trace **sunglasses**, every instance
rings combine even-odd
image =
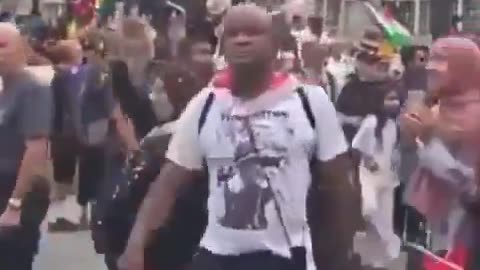
[[[373,53],[365,52],[361,52],[357,54],[357,59],[360,61],[364,62],[368,64],[374,64],[380,62],[381,59],[382,58],[377,55]]]

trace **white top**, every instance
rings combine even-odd
[[[172,138],[166,157],[180,166],[190,169],[201,169],[205,156],[210,178],[210,194],[208,202],[209,214],[209,223],[200,245],[215,254],[230,255],[248,253],[261,250],[269,250],[286,257],[290,256],[288,243],[275,208],[275,200],[278,204],[292,244],[296,246],[305,244],[306,212],[305,206],[307,191],[311,181],[309,162],[313,156],[322,161],[328,161],[347,151],[347,145],[341,128],[336,117],[335,109],[323,90],[316,86],[304,86],[317,122],[315,131],[310,125],[298,95],[294,90],[299,85],[290,81],[277,89],[270,90],[255,99],[246,101],[233,97],[228,89],[204,89],[191,101],[177,123],[177,131]],[[198,135],[198,126],[199,116],[208,95],[213,90],[216,96],[200,135]]]
[[[377,184],[398,185],[398,180],[392,168],[393,162],[393,156],[397,139],[397,126],[394,120],[388,118],[382,131],[382,145],[378,145],[381,143],[375,136],[375,129],[378,123],[377,117],[373,115],[368,115],[363,121],[359,129],[352,142],[352,147],[358,150],[363,154],[373,158],[379,167],[379,171],[374,174],[381,176],[378,180],[384,182]],[[368,180],[373,182],[373,179]]]
[[[327,70],[334,76],[337,82],[337,87],[338,89],[337,94],[339,95],[344,86],[346,85],[347,81],[348,75],[353,73],[354,71],[354,66],[353,64],[349,62],[349,60],[346,56],[342,55],[341,61],[337,61],[331,57],[332,58],[329,58],[327,66]]]
[[[48,65],[43,65],[45,66],[27,66],[25,69],[30,73],[43,85],[50,86],[53,78],[55,74],[55,72],[52,66]]]

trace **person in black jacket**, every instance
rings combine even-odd
[[[378,107],[375,100],[369,97],[377,91],[387,91],[392,85],[388,75],[389,65],[390,59],[381,55],[380,50],[381,43],[383,42],[383,33],[375,29],[366,31],[364,37],[361,41],[355,63],[355,73],[351,75],[349,80],[344,87],[339,96],[336,104],[337,110],[341,115],[340,119],[343,123],[343,127],[347,140],[351,142],[356,133],[359,126],[364,117],[371,113]]]
[[[132,162],[128,165],[130,187],[117,194],[110,207],[104,223],[107,230],[106,240],[109,253],[106,259],[109,270],[115,270],[117,254],[123,253],[129,233],[137,212],[150,186],[159,172],[164,159],[164,154],[167,148],[170,136],[175,129],[175,121],[181,113],[190,99],[208,83],[213,75],[212,46],[209,42],[208,37],[193,36],[181,42],[179,58],[175,62],[163,67],[164,71],[153,74],[161,76],[156,79],[163,80],[163,89],[157,89],[165,92],[174,109],[169,121],[160,123],[141,141],[141,163],[137,160]],[[156,236],[145,253],[146,269],[183,269],[192,259],[204,230],[206,219],[205,207],[207,187],[202,185],[185,193],[177,199],[175,214],[168,226],[156,232]]]
[[[376,109],[381,106],[377,103],[384,100],[373,97],[381,96],[378,91],[388,91],[392,86],[391,82],[388,76],[389,64],[389,59],[382,56],[380,52],[380,47],[383,40],[383,33],[375,29],[366,31],[363,38],[360,42],[359,51],[356,57],[355,65],[356,71],[351,76],[338,97],[336,104],[337,110],[347,141],[351,144],[363,120],[367,115],[375,113]],[[361,188],[359,178],[360,155],[355,151],[351,150],[350,154],[354,167],[354,183],[359,207],[362,203],[361,194]],[[362,230],[363,217],[359,215],[359,226],[358,230]],[[361,265],[358,265],[359,270]]]

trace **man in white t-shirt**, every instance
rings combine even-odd
[[[139,213],[126,250],[119,262],[120,270],[143,270],[144,249],[156,229],[166,224],[177,194],[182,189],[202,179],[197,173],[207,169],[209,178],[208,224],[192,266],[194,270],[230,269],[269,270],[299,270],[306,255],[298,250],[305,249],[308,237],[307,212],[306,202],[310,184],[321,185],[327,190],[332,200],[328,202],[330,213],[320,216],[312,212],[313,219],[328,218],[324,227],[311,226],[316,264],[321,264],[328,269],[343,269],[348,258],[345,238],[350,238],[350,232],[341,229],[350,226],[351,209],[337,207],[350,198],[345,192],[349,186],[349,164],[346,158],[347,145],[333,105],[321,87],[302,85],[291,76],[273,73],[273,62],[276,55],[272,30],[272,20],[265,10],[251,4],[234,6],[225,16],[225,55],[230,68],[216,75],[211,85],[192,99],[178,122],[166,156],[167,161],[157,179],[152,185]]]

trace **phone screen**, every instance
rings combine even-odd
[[[425,99],[426,95],[425,91],[421,90],[409,90],[406,102],[407,111],[409,108],[413,108],[417,106],[421,105],[425,103]]]

